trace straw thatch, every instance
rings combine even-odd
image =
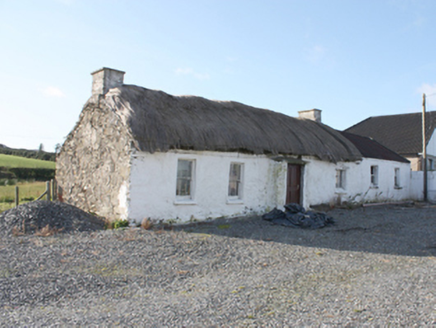
[[[105,104],[112,110],[116,112],[129,127],[134,138],[134,143],[139,150],[153,153],[157,151],[165,152],[171,149],[188,149],[202,151],[237,151],[258,154],[275,154],[316,156],[320,159],[334,162],[343,161],[351,161],[360,159],[361,155],[355,146],[337,131],[325,125],[308,120],[297,119],[273,111],[251,107],[240,103],[228,101],[215,101],[193,96],[172,96],[161,91],[151,90],[131,85],[124,85],[109,91],[105,97]]]

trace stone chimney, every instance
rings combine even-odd
[[[109,89],[123,85],[123,80],[125,72],[109,68],[104,67],[91,73],[93,78],[92,89],[92,95],[95,96],[103,95],[107,93]]]
[[[298,111],[299,117],[301,119],[307,119],[312,120],[316,122],[321,123],[321,110],[317,109],[312,109],[310,110]]]

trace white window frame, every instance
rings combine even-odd
[[[228,193],[227,191],[228,200],[231,201],[241,201],[243,198],[244,175],[244,163],[236,162],[231,162],[229,168]],[[234,165],[238,165],[240,168],[240,176],[235,179],[232,179],[232,170]],[[237,194],[232,196],[231,187],[232,182],[236,182],[237,186]]]
[[[397,189],[401,189],[400,171],[400,168],[394,168],[394,187]]]
[[[346,188],[346,170],[342,168],[338,168],[340,169],[336,169],[336,185],[335,185],[337,189],[341,189],[345,190]]]
[[[371,165],[370,170],[370,177],[371,187],[375,187],[374,188],[378,187],[379,183],[379,166],[377,165]]]
[[[179,158],[177,162],[176,183],[175,194],[176,192],[176,200],[179,201],[191,201],[194,199],[195,189],[195,179],[196,163],[195,159],[191,159]],[[190,176],[186,177],[179,176],[179,166],[181,162],[190,162],[191,164],[191,172]],[[181,180],[185,180],[189,182],[189,194],[179,194],[179,184]]]

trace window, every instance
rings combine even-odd
[[[243,164],[239,163],[231,163],[230,166],[229,181],[228,196],[232,198],[242,199],[242,180],[243,168]]]
[[[176,194],[178,198],[185,199],[192,199],[193,193],[193,180],[194,160],[180,160],[179,158],[178,162],[177,173],[177,177]]]
[[[399,188],[401,187],[400,184],[400,170],[399,168],[395,168],[394,174],[395,172],[394,179],[394,186],[395,188]]]
[[[427,170],[432,171],[434,170],[434,163],[433,159],[429,159],[428,161],[428,165]]]
[[[337,169],[336,172],[336,188],[340,188],[345,189],[345,175],[346,171],[343,169]]]
[[[378,166],[371,166],[371,186],[373,187],[377,187],[378,185]]]

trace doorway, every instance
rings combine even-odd
[[[301,165],[292,164],[288,164],[287,175],[287,185],[286,200],[286,204],[293,203],[295,203],[300,204],[301,184]]]

